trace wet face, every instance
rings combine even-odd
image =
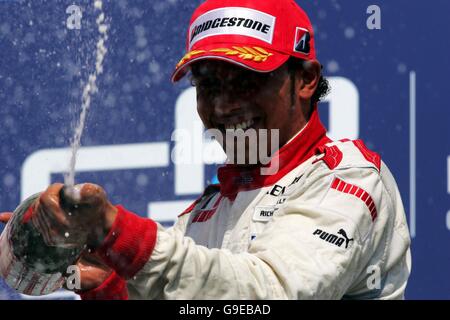
[[[192,79],[197,91],[197,106],[199,115],[207,129],[218,129],[224,137],[240,129],[246,134],[253,130],[257,137],[256,141],[246,140],[245,148],[238,149],[234,146],[235,157],[245,151],[245,161],[244,165],[253,164],[252,160],[249,156],[250,152],[255,152],[258,156],[259,163],[261,152],[267,151],[264,155],[270,155],[270,149],[282,146],[300,130],[306,122],[300,109],[300,102],[296,94],[296,87],[292,88],[292,80],[286,64],[271,73],[261,73],[248,70],[223,61],[215,60],[197,62],[192,68]],[[227,145],[231,140],[224,139],[223,147],[228,156]],[[271,140],[278,135],[278,143],[271,143]],[[267,129],[265,136],[263,129]],[[243,164],[237,161],[233,163]]]

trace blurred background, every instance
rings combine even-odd
[[[318,57],[332,86],[332,93],[320,104],[319,112],[333,138],[362,138],[368,147],[378,152],[396,177],[402,195],[412,237],[412,272],[406,294],[406,299],[450,299],[450,167],[449,90],[450,60],[448,15],[450,0],[432,0],[427,2],[366,0],[297,1],[309,15],[315,28]],[[93,98],[82,140],[76,181],[102,184],[112,200],[143,216],[149,216],[167,225],[214,179],[221,158],[194,128],[199,119],[195,111],[195,92],[187,78],[173,86],[169,79],[173,69],[185,52],[185,38],[190,15],[201,0],[103,0],[103,10],[109,26],[104,71],[97,79],[99,91]],[[26,197],[45,188],[51,182],[61,182],[69,163],[68,150],[80,112],[82,90],[95,66],[95,50],[99,35],[95,21],[99,12],[94,10],[94,1],[80,0],[0,0],[0,211],[12,210]],[[206,150],[203,157],[188,164],[174,164],[170,154],[180,146],[189,151]],[[0,299],[30,299],[14,292],[0,279]],[[178,141],[171,136],[175,129],[184,129],[192,133],[190,141]],[[73,293],[59,292],[48,297],[53,299],[76,298]]]

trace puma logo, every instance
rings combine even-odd
[[[340,229],[338,232],[338,234],[342,235],[345,239],[346,243],[346,248],[347,248],[349,243],[351,242],[349,241],[354,241],[354,239],[353,238],[349,239],[345,231],[346,230]]]
[[[350,239],[347,235],[345,231],[346,230],[340,229],[337,233],[343,237],[338,236],[338,235],[326,232],[320,229],[316,229],[313,233],[313,235],[317,235],[321,239],[325,241],[335,245],[339,247],[341,247],[344,242],[345,242],[345,248],[347,249],[350,242],[355,240],[352,238]]]

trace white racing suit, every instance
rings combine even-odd
[[[250,170],[228,165],[219,169],[220,185],[208,187],[200,198],[182,214],[172,228],[166,229],[151,220],[138,217],[119,206],[119,215],[107,239],[99,251],[105,261],[116,271],[115,276],[127,280],[129,298],[136,299],[402,299],[411,268],[410,239],[402,202],[393,176],[377,154],[368,150],[360,140],[332,142],[325,136],[325,130],[315,111],[304,129],[278,152],[279,170],[275,175],[261,175],[260,168]],[[84,298],[95,298],[95,294],[88,294]],[[103,290],[115,285],[102,285]],[[119,281],[109,279],[113,284]]]

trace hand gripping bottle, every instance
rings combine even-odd
[[[32,205],[40,194],[38,193],[24,200],[15,210],[10,220],[6,226],[0,237],[0,274],[5,280],[8,285],[12,288],[23,294],[36,296],[49,294],[61,288],[65,281],[65,276],[70,265],[74,265],[84,248],[84,245],[64,246],[50,246],[46,245],[42,236],[34,227],[30,219],[33,210]]]

